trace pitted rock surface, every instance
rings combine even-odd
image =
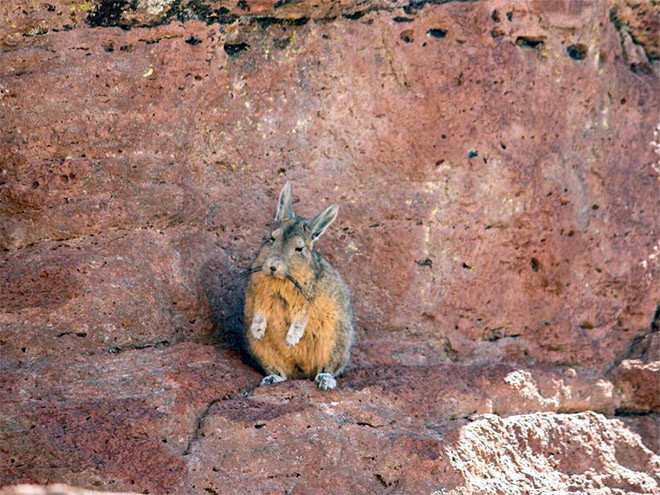
[[[526,493],[531,489],[611,493],[656,493],[660,482],[658,450],[660,279],[660,97],[657,8],[643,2],[458,1],[438,2],[263,2],[54,0],[46,3],[7,1],[0,8],[0,476],[0,485],[64,483],[89,489],[147,493]],[[336,202],[340,216],[317,246],[344,276],[354,295],[358,340],[351,364],[335,391],[320,392],[312,382],[292,382],[254,389],[261,377],[241,351],[242,274],[269,229],[280,187],[291,180],[296,208],[307,217]]]

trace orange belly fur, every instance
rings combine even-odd
[[[290,281],[278,279],[259,273],[253,276],[253,290],[246,295],[246,310],[245,319],[247,339],[253,355],[265,368],[272,367],[285,373],[288,378],[314,378],[329,361],[336,342],[336,331],[339,315],[337,302],[320,292],[310,303]],[[300,341],[295,346],[286,346],[285,339],[294,314],[301,311],[308,311],[309,318],[305,331]],[[255,339],[249,330],[254,312],[263,314],[268,322],[264,338],[260,340]]]

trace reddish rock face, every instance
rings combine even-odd
[[[0,491],[3,495],[100,495],[107,492],[102,492],[76,488],[60,484],[54,484],[48,486],[26,485],[20,485],[6,488]],[[126,492],[122,492],[128,495],[136,495]]]
[[[612,3],[530,2],[330,2],[78,1],[55,0],[46,4],[10,2],[0,8],[0,298],[0,484],[65,482],[92,488],[157,493],[383,492],[513,493],[519,478],[501,452],[511,451],[513,465],[530,467],[529,485],[582,491],[597,487],[650,493],[657,488],[658,334],[660,279],[660,144],[657,16],[650,7],[629,0]],[[336,202],[340,215],[318,247],[343,274],[353,292],[359,334],[352,365],[337,391],[323,396],[309,383],[293,383],[252,391],[260,376],[241,353],[242,274],[268,231],[281,184],[291,180],[301,214],[309,216]],[[478,481],[480,469],[495,465],[503,474]],[[524,446],[530,444],[545,462],[534,464]],[[592,450],[569,446],[575,436]]]
[[[458,494],[482,487],[485,493],[524,493],[532,485],[550,489],[552,479],[567,491],[600,486],[609,494],[619,488],[650,494],[659,486],[660,458],[653,453],[650,433],[641,438],[611,416],[626,406],[611,383],[587,371],[521,368],[505,364],[480,365],[378,366],[351,369],[336,391],[323,393],[310,381],[294,381],[271,387],[252,389],[260,377],[229,352],[202,345],[186,343],[159,349],[149,348],[68,360],[23,361],[22,366],[2,372],[0,476],[4,483],[64,481],[88,487],[156,493],[276,493],[287,491],[306,493],[379,493],[396,487],[404,492],[431,493],[442,488]],[[648,414],[630,425],[642,434],[654,417]],[[527,473],[527,481],[520,484],[520,472]]]

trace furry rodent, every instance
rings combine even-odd
[[[245,331],[248,348],[267,376],[261,382],[261,386],[299,377],[313,379],[322,390],[336,388],[336,376],[341,375],[347,365],[354,340],[353,314],[349,291],[340,274],[315,249],[316,242],[336,218],[338,210],[337,204],[330,206],[313,218],[308,220],[293,214],[291,184],[287,183],[280,193],[274,229],[269,238],[261,247],[250,271],[245,290]]]

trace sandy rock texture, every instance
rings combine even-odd
[[[102,492],[91,490],[81,489],[61,484],[55,484],[46,486],[32,485],[19,485],[5,488],[4,490],[0,490],[1,495],[100,495],[107,492]],[[126,495],[137,495],[126,492],[122,492]]]
[[[659,493],[660,332],[660,102],[657,1],[351,1],[63,0],[8,2],[0,10],[0,485],[65,483],[87,489],[143,493],[426,493],[430,494]],[[344,275],[354,295],[358,336],[353,361],[338,390],[323,394],[306,381],[255,389],[260,376],[241,351],[242,272],[268,232],[279,190],[288,179],[294,186],[294,208],[307,217],[336,201],[340,216],[318,247]]]

